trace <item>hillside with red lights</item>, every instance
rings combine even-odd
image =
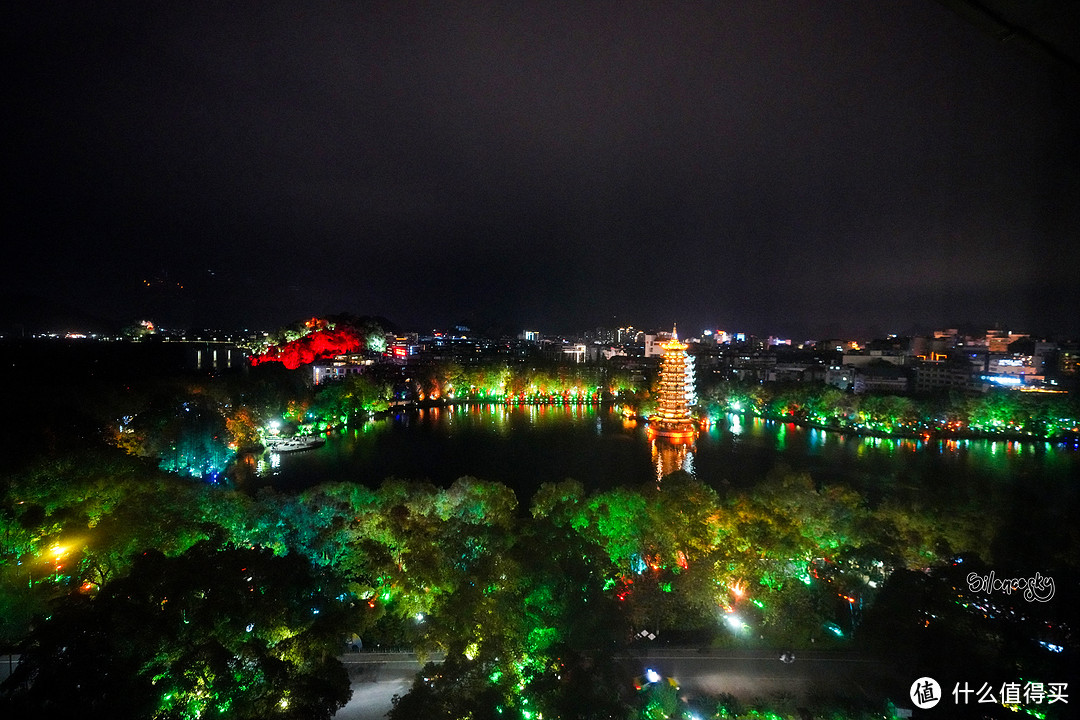
[[[289,369],[294,369],[321,359],[358,351],[363,347],[364,337],[354,329],[346,327],[318,330],[295,340],[278,346],[272,346],[263,353],[251,358],[252,366],[268,362],[279,362]]]

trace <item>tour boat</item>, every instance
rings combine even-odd
[[[306,450],[321,446],[325,443],[325,439],[321,437],[312,435],[287,438],[274,438],[267,441],[266,445],[268,450],[279,453],[284,452],[292,452]]]

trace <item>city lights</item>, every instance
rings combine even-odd
[[[8,190],[0,329],[0,392],[7,421],[0,451],[0,718],[516,720],[854,720],[982,716],[1068,720],[1076,715],[1080,531],[1080,3],[1065,0],[960,2],[310,3],[105,3],[16,2],[4,16]]]

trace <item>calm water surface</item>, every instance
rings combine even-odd
[[[1055,493],[1072,488],[1080,477],[1080,452],[1043,442],[910,440],[855,437],[745,416],[730,415],[700,434],[692,450],[683,457],[650,442],[644,427],[606,409],[590,406],[508,406],[491,404],[408,411],[330,436],[323,448],[275,457],[263,478],[278,488],[298,489],[327,481],[352,481],[374,486],[390,476],[448,484],[465,475],[507,484],[524,500],[543,483],[576,478],[588,489],[656,482],[658,472],[680,466],[711,485],[745,486],[758,482],[779,466],[810,474],[817,483],[848,483],[871,495],[878,491],[922,493],[941,501],[974,493],[1000,493],[1005,489]]]

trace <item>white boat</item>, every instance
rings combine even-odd
[[[311,449],[321,446],[325,443],[325,439],[321,437],[312,435],[287,438],[273,438],[266,441],[266,446],[269,451],[278,453],[287,452],[293,452]]]

